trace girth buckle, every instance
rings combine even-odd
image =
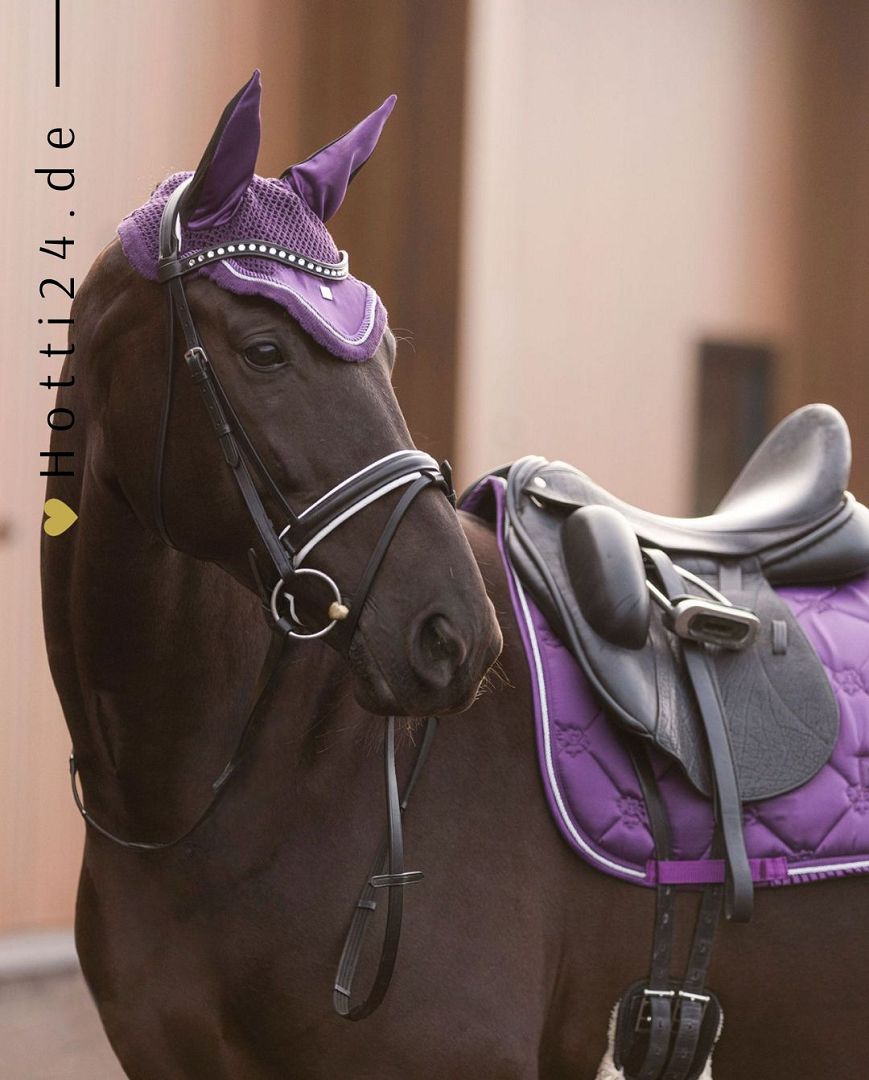
[[[693,1002],[701,1004],[700,1017],[701,1021],[711,1000],[711,995],[707,994],[702,994],[685,991],[680,989],[677,993],[676,998],[673,1019],[674,1023],[678,1023],[681,1017],[682,1006],[687,1002]]]
[[[651,1008],[649,998],[656,997],[661,998],[672,999],[676,996],[676,991],[671,989],[667,990],[644,988],[642,994],[642,1000],[637,1011],[637,1015],[634,1026],[635,1032],[640,1033],[648,1030],[651,1026],[652,1019]]]

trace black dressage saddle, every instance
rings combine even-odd
[[[869,570],[869,512],[846,491],[850,468],[850,439],[843,417],[828,405],[808,405],[788,417],[764,440],[712,516],[691,519],[665,517],[625,504],[572,466],[526,456],[501,472],[507,479],[507,541],[510,558],[520,580],[582,666],[609,712],[626,730],[647,739],[680,763],[697,790],[714,800],[727,865],[731,916],[744,919],[750,914],[752,883],[742,835],[741,802],[772,797],[805,784],[830,757],[838,732],[838,710],[826,674],[790,610],[772,586],[838,582]]]

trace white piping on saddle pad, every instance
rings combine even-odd
[[[522,619],[526,628],[533,658],[537,689],[537,701],[541,720],[544,748],[544,757],[548,782],[561,819],[577,847],[591,860],[625,876],[642,880],[646,877],[645,872],[616,862],[597,852],[577,829],[567,810],[553,762],[546,679],[536,632],[526,598],[525,591],[508,558],[506,564],[520,604]],[[509,520],[505,520],[503,526],[505,547],[509,530]]]
[[[616,1068],[613,1058],[616,1025],[619,1005],[617,1004],[613,1009],[611,1014],[608,1032],[608,1041],[607,1050],[600,1064],[595,1080],[626,1080],[623,1070]],[[705,1068],[696,1080],[713,1080],[711,1069],[711,1054]],[[723,1026],[723,1014],[722,1014],[716,1038],[716,1043]]]

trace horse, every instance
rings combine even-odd
[[[87,825],[76,908],[75,943],[107,1036],[126,1074],[135,1080],[263,1080],[280,1077],[591,1080],[597,1073],[613,1001],[647,963],[653,896],[598,873],[573,855],[552,826],[537,768],[529,676],[495,535],[480,518],[452,510],[447,472],[412,456],[395,483],[321,536],[308,557],[304,509],[369,477],[365,466],[415,452],[389,381],[397,347],[373,290],[346,277],[346,260],[318,232],[376,143],[385,108],[276,182],[254,177],[260,83],[257,74],[229,103],[197,170],[155,193],[163,208],[180,189],[165,244],[142,272],[129,227],[100,254],[73,302],[74,352],[66,359],[59,405],[75,409],[73,478],[50,478],[47,494],[71,502],[79,519],[64,535],[43,538],[43,597],[48,658],[74,746],[73,782]],[[869,1048],[861,996],[869,953],[860,880],[851,879],[759,894],[753,922],[722,934],[711,971],[732,1033],[715,1051],[716,1080],[812,1080],[850,1075]],[[332,987],[360,880],[383,845],[381,760],[393,724],[399,788],[416,781],[405,815],[409,859],[426,877],[388,886],[407,898],[398,962],[380,1007],[361,1023],[349,1023],[331,1007]],[[254,258],[209,267],[229,242],[219,236],[258,194],[288,200],[318,249],[294,253],[313,265],[291,270],[277,240],[272,274],[258,236]],[[329,308],[346,284],[367,331],[350,333]],[[198,248],[180,302],[157,277],[158,260],[176,282],[186,253]],[[369,980],[384,922],[380,906],[361,958]],[[417,772],[426,716],[440,718],[424,767]],[[276,661],[262,663],[276,634],[282,643]],[[247,488],[237,473],[244,459],[255,478]]]

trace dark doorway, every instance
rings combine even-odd
[[[699,347],[699,386],[694,501],[696,514],[707,514],[713,510],[771,426],[771,398],[773,367],[773,352],[769,346],[731,342],[705,341]]]

